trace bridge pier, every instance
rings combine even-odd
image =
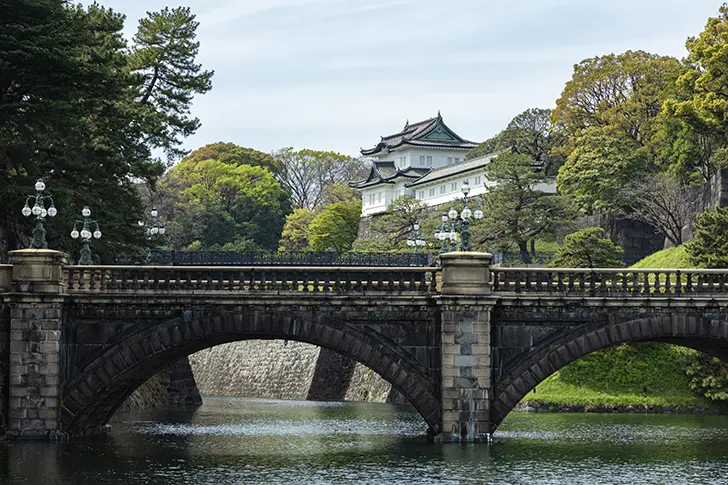
[[[490,315],[494,302],[490,297],[489,269],[493,256],[486,253],[464,252],[441,254],[442,268],[442,286],[439,301],[441,313],[441,381],[442,431],[434,439],[438,442],[458,442],[465,443],[488,442],[492,431],[490,423],[490,403],[492,398],[491,381],[491,332]]]
[[[59,426],[60,366],[61,334],[65,296],[65,284],[63,280],[63,265],[68,263],[65,253],[49,250],[29,249],[9,252],[12,266],[12,278],[9,302],[10,312],[9,369],[9,400],[7,437],[13,439],[56,439],[63,436]]]

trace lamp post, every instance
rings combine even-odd
[[[145,221],[139,220],[137,224],[141,227],[147,226],[146,234],[147,234],[149,240],[151,240],[164,235],[166,231],[165,227],[163,222],[159,216],[157,209],[153,207],[150,212],[150,218]]]
[[[82,211],[83,220],[76,220],[73,228],[70,234],[73,239],[77,239],[80,236],[83,240],[83,245],[80,254],[79,265],[89,265],[93,264],[90,246],[89,244],[92,236],[96,239],[100,239],[102,236],[98,222],[94,220],[89,219],[91,212],[88,206],[85,206]],[[92,234],[90,230],[91,224],[95,225],[95,229]],[[80,223],[82,226],[79,233],[78,226]]]
[[[147,240],[151,241],[159,238],[166,233],[166,228],[156,208],[153,206],[146,221],[139,220],[137,224],[141,227],[146,227]],[[144,262],[149,264],[152,260],[152,254],[154,249],[150,243]]]
[[[472,250],[472,234],[470,230],[470,225],[471,217],[478,219],[482,219],[484,215],[480,205],[480,200],[475,198],[469,197],[470,187],[468,181],[464,181],[462,191],[465,205],[463,210],[459,214],[454,206],[454,202],[449,211],[442,216],[442,222],[436,232],[436,237],[443,241],[441,253],[446,252],[457,247],[461,251],[468,251]],[[475,200],[478,204],[476,210],[472,211],[470,207],[471,200]]]
[[[58,211],[55,207],[54,202],[51,196],[42,194],[46,187],[42,180],[38,180],[35,184],[36,193],[27,197],[25,205],[21,211],[22,215],[26,217],[36,216],[36,221],[30,246],[31,249],[47,249],[48,245],[45,237],[46,232],[43,226],[43,221],[46,216],[55,217]],[[45,206],[45,200],[50,200],[50,206],[47,210]],[[31,209],[29,202],[34,199],[33,207]]]
[[[414,248],[414,253],[416,262],[418,260],[419,252],[419,248],[425,246],[426,242],[423,238],[420,229],[420,225],[418,221],[413,224],[413,230],[408,239],[407,240],[407,245]]]

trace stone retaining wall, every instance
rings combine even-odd
[[[404,398],[376,373],[340,354],[305,343],[277,340],[250,340],[221,345],[190,355],[190,361],[200,392],[204,395],[300,400],[337,400],[404,403]]]
[[[148,380],[126,399],[118,411],[126,411],[138,409],[146,409],[161,406],[188,405],[200,405],[202,400],[195,381],[190,364],[187,358],[183,358],[164,368],[163,371]]]

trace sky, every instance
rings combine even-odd
[[[685,39],[701,33],[708,17],[717,15],[721,0],[186,0],[198,20],[199,60],[205,68],[215,70],[212,91],[196,98],[191,112],[203,122],[201,128],[183,143],[188,150],[220,140],[268,152],[287,146],[336,151],[353,156],[379,142],[379,137],[400,131],[406,120],[412,122],[435,116],[439,109],[447,125],[464,138],[479,142],[498,134],[516,114],[533,107],[553,108],[576,64],[585,58],[639,49],[680,58],[686,57]],[[130,40],[145,12],[179,5],[162,0],[99,0],[104,5],[127,15],[125,33]]]

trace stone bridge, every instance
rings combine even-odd
[[[728,357],[728,271],[700,270],[528,269],[491,267],[491,255],[480,253],[449,253],[441,256],[441,267],[209,267],[71,266],[63,253],[46,250],[12,251],[10,265],[0,266],[0,432],[13,439],[55,439],[101,431],[127,396],[166,365],[201,349],[228,342],[246,339],[282,339],[306,342],[339,352],[371,368],[398,389],[421,414],[433,439],[445,442],[486,442],[511,409],[538,383],[567,364],[597,349],[634,341],[660,341],[688,346],[722,358]]]

